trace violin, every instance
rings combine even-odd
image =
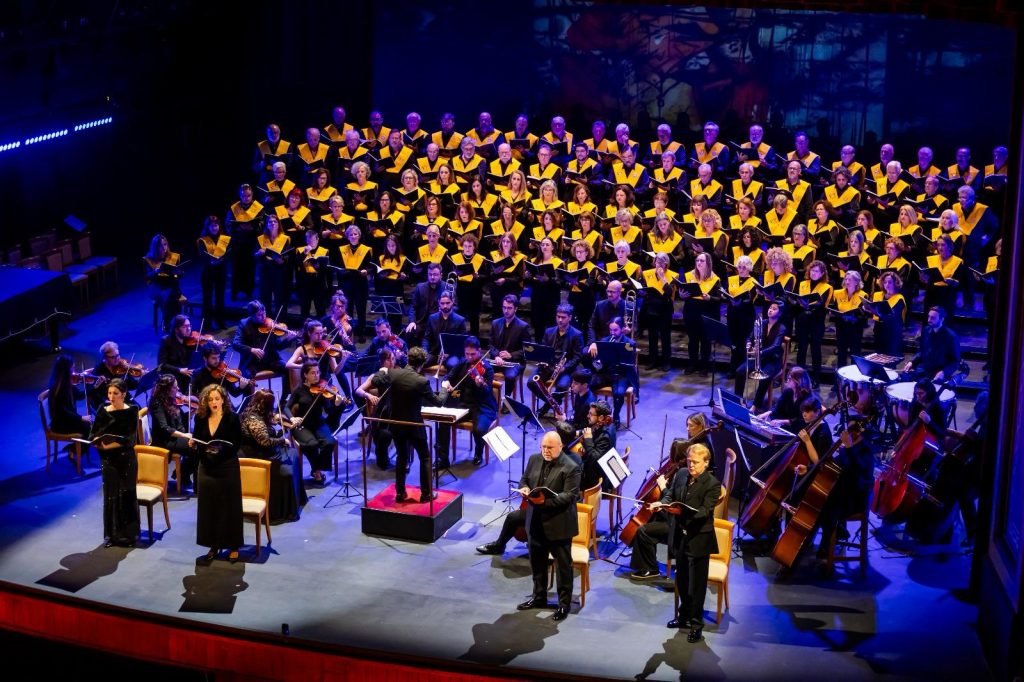
[[[213,378],[219,381],[223,379],[231,383],[236,383],[240,381],[244,378],[240,371],[240,370],[228,367],[226,363],[222,361],[218,366],[210,370],[210,373]]]
[[[93,385],[102,378],[89,371],[85,371],[81,372],[71,372],[71,385],[78,385],[83,383],[88,386]]]
[[[346,404],[352,401],[340,393],[340,389],[331,385],[328,380],[324,379],[313,385],[309,386],[309,392],[315,396],[321,396],[327,400],[332,401],[339,397],[342,399],[342,404]]]
[[[116,376],[124,376],[126,375],[134,378],[138,378],[147,372],[141,363],[134,364],[125,359],[121,359],[116,366],[112,369],[112,373]]]
[[[268,317],[265,317],[264,321],[259,325],[258,330],[261,334],[272,334],[276,336],[283,336],[291,333],[288,327],[285,323],[279,323]]]
[[[341,344],[332,344],[326,340],[322,340],[313,344],[313,354],[318,357],[322,357],[326,353],[329,357],[336,358],[347,352]]]
[[[199,399],[196,395],[187,396],[179,393],[174,399],[174,404],[179,407],[185,407],[190,410],[197,410],[199,406]]]
[[[197,331],[192,331],[183,341],[184,345],[191,347],[207,343],[216,343],[219,345],[223,345],[211,335],[207,334],[201,334]]]

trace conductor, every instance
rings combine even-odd
[[[578,531],[576,504],[580,493],[581,470],[577,463],[562,454],[562,443],[556,431],[547,431],[541,441],[541,454],[531,456],[520,482],[519,492],[526,497],[534,489],[543,487],[548,489],[543,496],[529,497],[526,519],[529,555],[533,578],[533,596],[517,606],[518,611],[547,607],[547,578],[549,553],[554,559],[556,571],[558,603],[552,620],[562,621],[568,616],[573,588],[573,574],[571,554],[571,541]]]

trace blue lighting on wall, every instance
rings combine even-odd
[[[15,140],[0,144],[0,153],[17,149],[49,141],[66,137],[72,133],[76,133],[91,129],[100,126],[111,124],[114,118],[110,117],[104,117],[74,125],[72,128],[64,128],[41,134],[35,135],[19,140]]]

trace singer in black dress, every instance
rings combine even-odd
[[[126,404],[127,386],[123,379],[111,379],[107,385],[107,394],[110,404],[97,409],[90,436],[93,440],[102,435],[118,436],[119,440],[100,443],[96,446],[100,453],[103,496],[103,518],[105,545],[133,546],[140,530],[140,520],[136,495],[137,461],[134,450],[137,439],[139,416],[139,406]]]
[[[191,445],[195,446],[199,453],[197,529],[197,544],[211,548],[200,563],[208,563],[214,559],[221,548],[231,549],[228,559],[233,563],[238,560],[238,550],[243,540],[243,524],[240,471],[237,454],[241,436],[240,420],[232,410],[226,390],[216,384],[205,387],[200,395],[198,412],[195,420]],[[209,442],[215,439],[224,442],[205,446],[196,440]]]

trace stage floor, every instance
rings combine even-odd
[[[205,550],[195,545],[195,499],[172,500],[170,531],[156,513],[157,541],[131,549],[103,548],[99,471],[95,453],[81,478],[64,458],[47,475],[35,396],[45,385],[53,357],[26,353],[17,360],[7,357],[0,374],[7,449],[0,465],[0,578],[90,600],[249,630],[278,633],[286,623],[292,637],[465,661],[620,679],[881,679],[989,679],[975,631],[977,608],[963,601],[971,560],[955,545],[923,548],[912,558],[883,548],[873,536],[868,578],[818,579],[807,569],[785,583],[774,580],[777,565],[768,558],[734,554],[730,582],[731,607],[715,625],[713,592],[709,594],[705,641],[688,645],[685,633],[663,627],[672,616],[672,591],[669,582],[635,583],[625,578],[628,570],[608,561],[593,561],[586,607],[556,625],[547,611],[517,612],[514,607],[532,591],[525,546],[513,542],[504,558],[477,556],[473,547],[497,536],[509,472],[498,460],[478,469],[468,462],[468,437],[461,433],[457,480],[444,479],[442,486],[464,494],[464,517],[440,541],[427,545],[364,536],[360,531],[360,499],[339,497],[340,480],[322,489],[309,487],[310,500],[299,522],[273,526],[273,542],[254,558],[252,544],[242,550],[243,562],[199,567],[194,562]],[[681,432],[686,403],[706,403],[710,380],[695,381],[676,373],[645,375],[636,433],[620,432],[619,450],[631,445],[634,477],[624,488],[631,495],[658,458],[664,414],[669,413],[669,440]],[[152,365],[157,347],[145,293],[133,292],[104,303],[72,322],[63,347],[91,365],[101,342],[110,338],[120,342],[122,355]],[[394,476],[369,465],[368,484],[371,497],[389,484]],[[352,483],[362,489],[358,442],[351,440]],[[518,479],[522,460],[518,453],[511,463],[512,477]],[[607,531],[607,510],[602,508],[597,529]],[[528,435],[527,453],[536,452],[537,435]],[[958,408],[961,425],[970,411],[966,401]],[[246,542],[255,542],[252,524],[246,524]],[[606,541],[601,551],[611,553],[615,546]],[[629,562],[617,552],[612,560]]]

